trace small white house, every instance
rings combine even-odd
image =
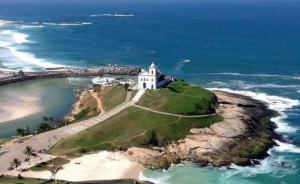
[[[167,84],[171,81],[171,77],[167,77],[161,74],[157,66],[153,62],[149,67],[148,71],[143,69],[142,69],[140,74],[138,76],[138,89],[156,89]]]

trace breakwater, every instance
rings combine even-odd
[[[129,65],[104,65],[106,66],[92,67],[70,67],[48,68],[43,71],[27,72],[20,71],[18,72],[8,72],[0,71],[0,86],[3,85],[17,82],[37,79],[50,78],[55,78],[76,77],[99,76],[106,74],[119,75],[138,75],[141,70],[141,68]]]

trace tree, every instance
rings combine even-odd
[[[15,131],[17,131],[18,135],[23,136],[25,135],[25,130],[21,128],[19,128]]]
[[[44,121],[48,121],[50,119],[46,116],[44,116],[43,119]]]
[[[12,162],[11,163],[12,166],[16,168],[17,168],[21,165],[21,161],[17,158],[14,158]]]
[[[30,146],[26,146],[24,152],[24,153],[27,157],[27,160],[30,161],[30,157],[31,157],[34,151],[32,147]]]
[[[47,123],[41,123],[38,128],[38,132],[40,133],[45,132],[51,130],[51,126]]]
[[[29,135],[31,133],[29,127],[28,126],[25,128],[19,128],[16,130],[18,134],[18,135],[23,136]]]

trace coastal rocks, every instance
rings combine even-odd
[[[220,104],[217,112],[224,118],[223,121],[213,124],[208,128],[194,128],[190,130],[190,134],[183,139],[169,145],[160,151],[141,148],[131,148],[127,151],[133,160],[153,168],[167,168],[170,164],[182,161],[190,161],[202,165],[210,164],[216,166],[225,166],[234,163],[238,165],[248,165],[252,163],[250,159],[261,158],[267,156],[267,150],[275,144],[273,140],[277,135],[273,131],[275,127],[270,118],[276,115],[273,111],[267,109],[267,107],[262,103],[247,97],[219,91],[214,91]]]

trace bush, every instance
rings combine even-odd
[[[38,128],[38,132],[40,133],[45,132],[51,130],[51,126],[49,124],[45,123],[41,123]]]

